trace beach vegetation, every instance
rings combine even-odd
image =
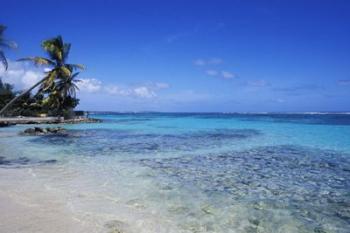
[[[48,57],[42,57],[36,56],[19,59],[18,61],[29,61],[38,66],[44,66],[50,69],[43,74],[45,74],[43,78],[28,89],[17,95],[2,108],[0,112],[2,116],[15,102],[24,97],[30,95],[31,91],[37,88],[37,92],[34,97],[39,101],[36,104],[40,106],[42,110],[47,110],[50,115],[69,117],[73,109],[78,105],[79,101],[76,97],[76,91],[78,90],[77,81],[78,83],[77,77],[80,73],[76,70],[83,70],[84,66],[80,64],[73,64],[67,63],[68,58],[71,47],[71,43],[65,43],[60,35],[42,42],[41,46],[46,53]]]

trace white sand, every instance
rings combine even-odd
[[[45,187],[45,185],[38,184],[29,169],[14,169],[0,168],[0,233],[44,233],[53,232],[57,233],[70,232],[74,233],[87,232],[106,232],[107,230],[102,227],[82,221],[70,211],[66,203],[56,194]]]
[[[34,168],[8,168],[0,167],[0,233],[137,233],[175,233],[184,232],[178,230],[168,222],[159,216],[154,216],[149,212],[144,210],[137,205],[126,206],[113,198],[101,192],[100,189],[93,186],[94,193],[87,192],[82,189],[89,188],[90,178],[82,179],[83,174],[69,171],[64,172],[58,168],[53,166],[41,166]],[[79,184],[78,189],[74,184]]]

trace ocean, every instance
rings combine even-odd
[[[61,125],[68,130],[66,134],[47,136],[22,136],[18,134],[30,125],[19,125],[0,129],[0,194],[20,203],[36,205],[47,209],[44,213],[54,214],[52,208],[63,205],[65,216],[76,220],[77,233],[80,226],[89,226],[92,232],[172,232],[176,233],[205,232],[227,233],[232,232],[263,233],[284,232],[334,232],[345,233],[350,232],[350,114],[296,114],[172,113],[94,113],[91,117],[102,119],[103,123]],[[41,222],[31,219],[27,226],[40,228]],[[0,229],[15,229],[0,219]],[[41,206],[39,202],[50,203]],[[54,217],[60,217],[59,212]]]

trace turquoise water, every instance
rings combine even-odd
[[[138,113],[134,114],[116,114],[92,115],[97,118],[103,119],[103,123],[66,125],[67,134],[58,136],[46,136],[30,137],[17,134],[27,126],[17,126],[0,129],[0,166],[4,169],[33,169],[39,182],[44,182],[67,198],[67,203],[73,211],[97,216],[106,216],[110,219],[122,220],[135,228],[139,232],[350,232],[350,115],[341,114],[177,114]]]

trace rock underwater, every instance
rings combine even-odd
[[[37,127],[33,127],[35,128],[31,128],[25,129],[22,133],[21,131],[21,135],[32,136],[50,135],[56,134],[60,134],[65,132],[65,129],[61,127],[49,127],[45,128]]]

